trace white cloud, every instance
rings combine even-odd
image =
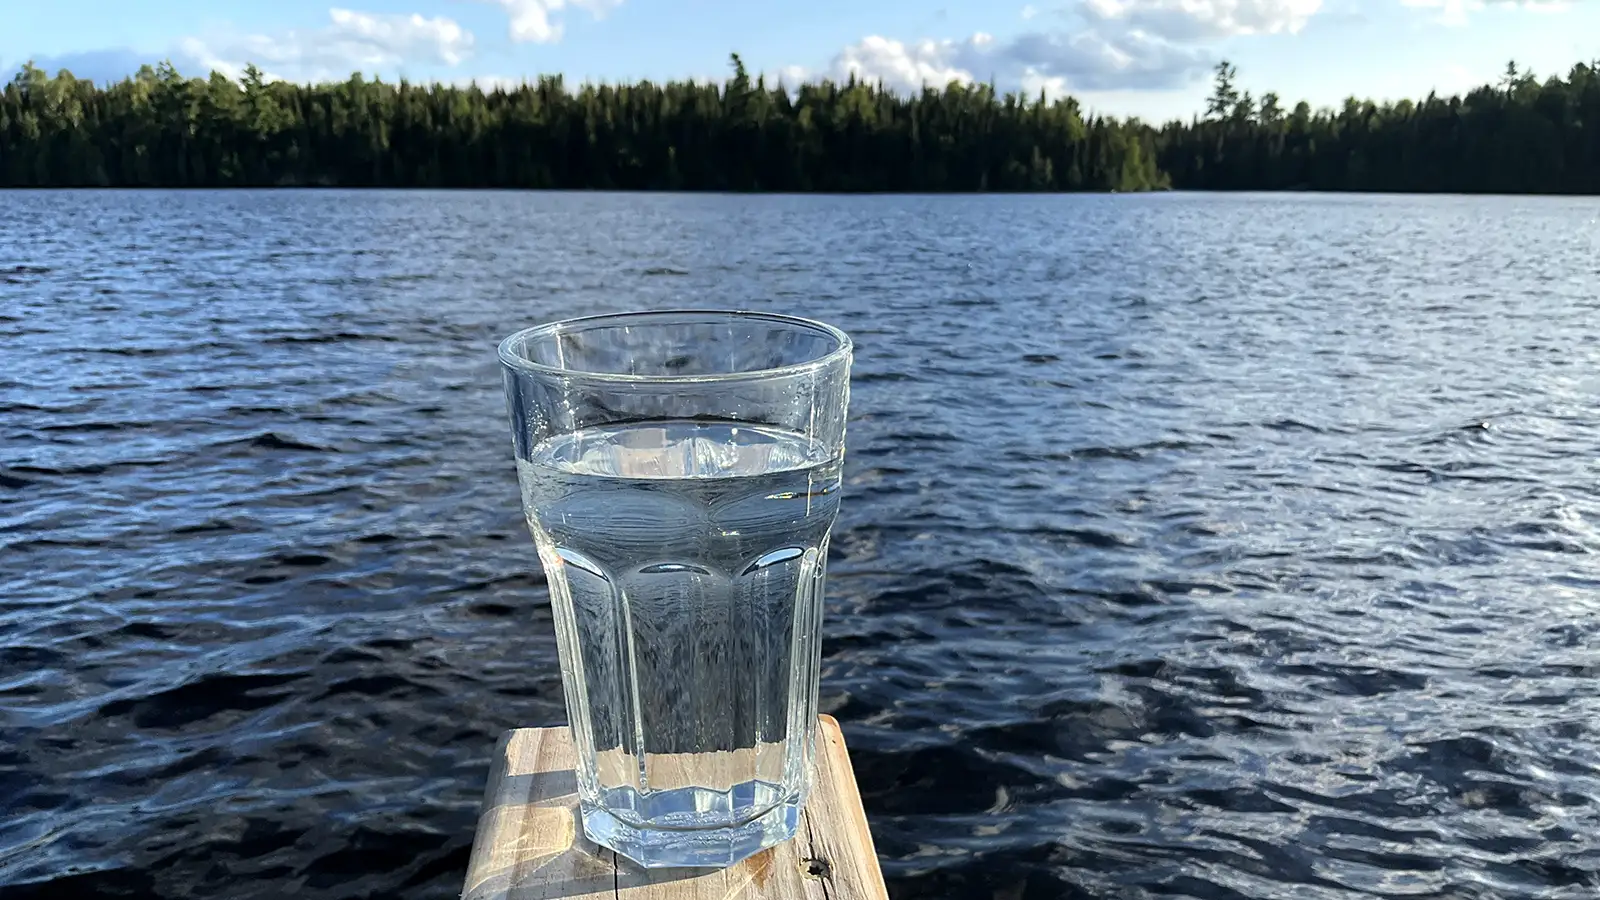
[[[474,37],[454,21],[443,17],[425,18],[417,13],[409,16],[365,13],[332,7],[329,11],[334,31],[351,41],[363,44],[374,57],[386,55],[398,59],[431,55],[446,65],[457,65],[472,54]]]
[[[1010,63],[1043,75],[1064,77],[1074,88],[1096,90],[1125,88],[1158,89],[1178,87],[1210,67],[1211,55],[1203,49],[1174,42],[1140,29],[1091,28],[1070,33],[1029,33],[1010,41],[1000,52]]]
[[[901,91],[919,90],[924,85],[942,87],[952,81],[969,82],[975,80],[972,72],[958,65],[956,60],[978,46],[991,40],[988,35],[980,33],[962,44],[952,41],[927,41],[911,44],[874,35],[847,47],[836,56],[831,66],[831,75],[841,81],[852,76],[865,81],[882,81],[887,85]]]
[[[838,80],[854,74],[859,80],[880,81],[898,91],[914,91],[926,86],[941,87],[950,82],[994,81],[1003,88],[1020,88],[1029,92],[1064,93],[1069,86],[1079,89],[1164,88],[1185,84],[1208,67],[1211,59],[1204,51],[1167,42],[1137,29],[1112,30],[1088,29],[1069,33],[1032,32],[1002,41],[982,32],[962,41],[949,40],[908,43],[873,35],[845,48],[834,60],[829,73]]]
[[[589,11],[594,17],[599,18],[609,9],[620,5],[623,0],[489,0],[505,9],[509,17],[509,32],[512,39],[517,42],[551,43],[561,39],[564,25],[551,17],[568,6]]]
[[[295,80],[317,80],[343,77],[354,71],[383,72],[407,64],[456,66],[473,54],[475,37],[450,18],[397,14],[372,14],[335,7],[329,10],[330,25],[319,29],[290,30],[274,35],[245,35],[209,39],[189,38],[180,42],[181,51],[205,67],[237,78],[247,63],[255,63],[268,77]]]
[[[995,81],[999,87],[1057,95],[1069,90],[1164,90],[1187,86],[1208,69],[1215,58],[1208,45],[1234,36],[1296,33],[1322,8],[1323,0],[1078,0],[1069,11],[1079,22],[1070,27],[1039,28],[1002,40],[980,33],[964,40],[902,41],[875,35],[844,48],[833,60],[830,75],[876,80],[903,92],[958,81]],[[1030,4],[1022,9],[1023,19],[1037,19],[1040,10]],[[1409,2],[1482,2],[1478,0],[1405,0]]]
[[[1051,101],[1068,95],[1069,91],[1066,79],[1060,76],[1052,76],[1046,75],[1034,69],[1029,68],[1024,70],[1020,78],[1020,90],[1025,96],[1035,97],[1042,93]]]
[[[1079,11],[1090,21],[1122,23],[1168,40],[1188,42],[1240,35],[1297,33],[1320,8],[1323,0],[1083,0]],[[1442,2],[1462,2],[1462,0],[1442,0]]]

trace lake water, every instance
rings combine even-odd
[[[845,327],[858,345],[842,512],[832,545],[820,705],[843,722],[892,894],[899,898],[1593,898],[1600,886],[1600,200],[1354,196],[776,197],[337,192],[0,193],[0,883],[6,897],[451,898],[460,890],[491,748],[500,729],[564,719],[548,597],[523,523],[493,344],[512,329],[560,316],[644,307],[729,306],[802,313]]]

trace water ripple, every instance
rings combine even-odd
[[[844,512],[832,545],[822,707],[843,719],[893,896],[943,898],[1588,898],[1600,893],[1600,691],[1600,533],[1593,201],[1527,198],[1284,197],[717,197],[526,194],[43,192],[5,194],[0,229],[0,639],[0,884],[8,897],[456,897],[496,733],[564,718],[545,584],[520,519],[492,341],[537,320],[631,308],[709,304],[807,313],[849,329],[858,346]]]

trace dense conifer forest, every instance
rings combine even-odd
[[[1510,63],[1500,81],[1455,97],[1381,103],[1348,98],[1339,109],[1287,108],[1277,94],[1240,91],[1234,66],[1219,63],[1205,113],[1161,126],[1092,113],[1074,99],[1000,93],[988,85],[952,84],[907,95],[857,80],[783,86],[750,76],[735,54],[728,81],[580,85],[549,76],[508,90],[374,81],[356,75],[341,83],[303,85],[267,80],[253,67],[239,80],[189,77],[163,63],[106,86],[26,65],[0,92],[0,186],[368,186],[763,191],[1131,191],[1157,189],[1600,193],[1600,70],[1584,64],[1542,80]]]

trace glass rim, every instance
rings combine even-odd
[[[853,352],[853,342],[847,333],[836,327],[820,321],[798,316],[747,310],[687,308],[683,309],[643,310],[572,317],[517,330],[499,342],[497,352],[501,363],[510,369],[526,373],[578,380],[641,384],[701,384],[770,379],[824,369]],[[512,349],[514,343],[534,337],[558,336],[564,328],[580,325],[592,326],[610,320],[625,325],[631,321],[695,316],[716,316],[739,320],[756,320],[806,329],[824,334],[835,341],[835,346],[815,358],[787,365],[742,371],[692,375],[646,375],[611,372],[595,372],[549,365],[528,359]]]

